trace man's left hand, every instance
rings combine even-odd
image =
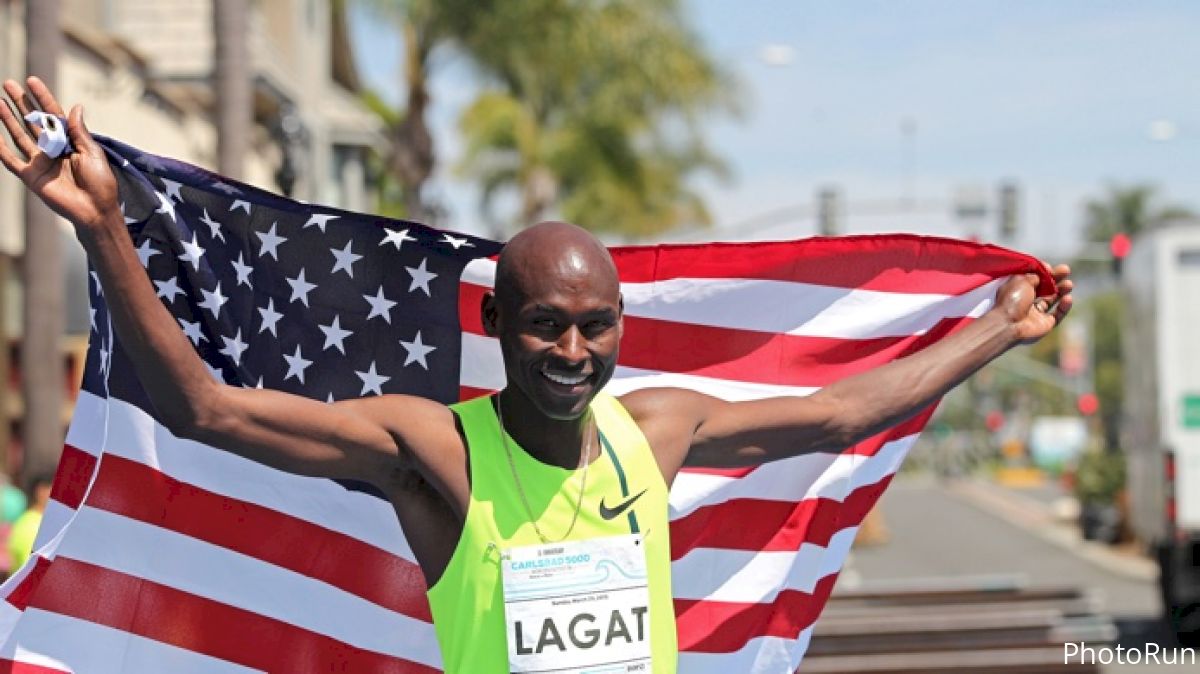
[[[1063,320],[1070,310],[1073,302],[1071,294],[1073,287],[1069,265],[1061,264],[1051,268],[1047,266],[1056,283],[1056,294],[1049,296],[1037,296],[1037,289],[1041,281],[1037,274],[1029,273],[1011,278],[998,290],[995,309],[1013,324],[1019,344],[1031,344],[1041,339]]]

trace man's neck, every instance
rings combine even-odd
[[[504,429],[531,456],[544,463],[568,469],[575,469],[580,463],[581,447],[585,440],[585,432],[591,432],[592,425],[588,423],[590,411],[575,419],[559,420],[548,417],[539,410],[523,395],[510,387],[498,394],[498,409]],[[591,460],[598,451],[598,447],[593,446],[587,461]]]

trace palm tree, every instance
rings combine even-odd
[[[429,82],[433,52],[440,46],[453,43],[469,33],[476,18],[490,11],[493,0],[359,0],[380,17],[396,23],[402,38],[404,48],[401,89],[405,95],[402,109],[398,114],[382,105],[377,97],[367,103],[379,113],[384,123],[389,146],[384,151],[383,163],[385,171],[399,181],[405,217],[429,221],[436,213],[436,207],[428,202],[424,187],[436,167],[436,153],[427,118],[431,101]]]
[[[1157,203],[1155,188],[1147,185],[1119,186],[1109,186],[1108,193],[1104,198],[1091,200],[1086,205],[1085,234],[1090,241],[1106,242],[1119,233],[1135,236],[1143,231],[1169,225],[1174,222],[1196,217],[1194,213],[1185,207],[1173,205],[1162,206]]]
[[[504,220],[493,211],[497,195],[514,192],[519,206],[511,219],[517,226],[530,224],[557,209],[561,216],[593,229],[646,236],[683,223],[704,224],[709,218],[702,199],[688,188],[686,178],[700,169],[724,173],[721,163],[705,148],[698,130],[699,116],[714,107],[734,110],[731,79],[717,68],[685,24],[678,0],[614,0],[603,3],[577,3],[560,0],[533,0],[502,4],[476,22],[464,43],[491,84],[464,113],[459,125],[469,145],[459,170],[482,181],[484,213],[494,224]]]
[[[64,369],[62,339],[65,330],[64,285],[61,245],[63,234],[56,215],[28,191],[25,196],[25,246],[22,268],[23,282],[23,320],[20,356],[22,394],[25,402],[22,437],[25,450],[23,473],[26,480],[33,476],[53,473],[63,446]],[[58,0],[40,0],[26,3],[26,64],[28,72],[41,78],[52,91],[57,89],[58,56],[61,52],[62,39]]]

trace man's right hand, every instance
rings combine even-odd
[[[65,115],[62,107],[39,78],[29,77],[27,93],[16,81],[6,80],[2,88],[20,112],[19,119],[5,100],[0,107],[0,119],[18,151],[14,151],[7,143],[0,142],[0,162],[53,210],[76,225],[78,234],[83,235],[113,222],[121,222],[116,180],[103,150],[94,140],[84,125],[81,106],[75,105],[68,116],[67,133],[76,151],[62,158],[51,158],[37,147],[36,138],[42,129],[23,121],[24,116],[34,110],[33,99],[47,113],[61,117]]]

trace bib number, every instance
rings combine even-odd
[[[606,538],[513,548],[506,551],[501,560],[510,671],[514,673],[602,674],[651,673],[650,610],[644,544],[640,533]]]

